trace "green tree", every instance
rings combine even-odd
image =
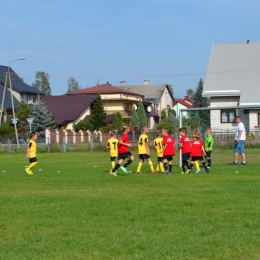
[[[114,129],[120,130],[122,125],[122,116],[120,112],[115,112],[117,113],[113,113],[112,120],[112,125]]]
[[[74,124],[74,128],[77,132],[81,130],[87,131],[88,130],[93,131],[94,129],[93,125],[88,121],[86,120],[80,120],[78,123]]]
[[[80,90],[82,89],[78,82],[75,78],[71,77],[68,79],[68,86],[67,93],[69,93]]]
[[[101,95],[100,97],[99,93],[96,99],[92,108],[92,113],[90,121],[91,123],[94,127],[94,129],[98,130],[99,129],[107,124],[106,116],[106,112],[105,112],[103,104],[101,99]]]
[[[164,118],[168,117],[167,116],[167,114],[166,109],[162,109],[161,113],[161,117]]]
[[[52,93],[49,80],[50,78],[49,74],[42,71],[37,71],[35,77],[35,83],[32,83],[32,87],[33,87],[43,92],[46,96],[50,96]]]
[[[9,136],[9,134],[13,134],[14,132],[14,126],[12,125],[11,124],[10,118],[9,120],[6,121],[8,122],[2,122],[0,128],[0,134],[4,136],[5,138]]]
[[[202,79],[200,79],[195,92],[194,96],[194,100],[193,107],[195,108],[199,108],[208,107],[208,98],[204,97],[202,97],[203,87],[203,83]],[[198,120],[198,126],[210,127],[210,112],[208,111],[192,111],[190,114],[190,118],[192,119],[197,118]]]
[[[188,89],[186,92],[186,96],[193,98],[195,94],[193,89]]]
[[[131,126],[137,126],[139,129],[139,123],[138,116],[134,105],[132,108],[132,113]]]
[[[35,131],[41,134],[45,132],[46,128],[56,129],[55,128],[56,125],[52,118],[50,113],[47,109],[43,102],[39,99],[38,100],[36,104],[35,103],[32,109],[32,116],[34,119],[32,125],[32,131]]]
[[[18,118],[17,129],[19,133],[23,133],[27,132],[29,127],[29,122],[28,124],[27,118],[32,114],[32,110],[30,106],[25,102],[22,100],[20,104],[18,105],[16,113],[16,117]]]
[[[147,126],[147,120],[146,113],[144,107],[143,102],[139,100],[138,103],[137,113],[139,125],[139,128],[141,131],[142,127]]]

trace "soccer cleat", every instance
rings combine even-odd
[[[185,174],[186,173],[182,171],[181,174]]]
[[[116,173],[111,171],[110,174],[112,176],[118,176]]]
[[[141,172],[140,171],[136,171],[136,174],[140,174]]]
[[[195,172],[197,173],[201,173],[201,170],[200,169]]]
[[[152,173],[160,173],[158,172],[160,171],[156,170]]]
[[[212,166],[208,166],[206,167],[210,169],[211,167]]]
[[[164,173],[164,174],[168,174],[169,173],[167,169]]]
[[[188,170],[184,173],[189,174],[190,172],[190,170]]]
[[[207,167],[206,171],[208,174],[210,172],[208,168]]]
[[[27,168],[25,170],[27,174],[31,175],[32,174],[34,173]]]
[[[242,162],[241,165],[246,165],[246,162]]]
[[[158,171],[154,170],[152,170],[151,173],[154,174],[158,173]]]
[[[172,174],[172,172],[168,172],[168,174]]]
[[[234,162],[229,165],[238,165],[238,163],[236,162]]]
[[[120,166],[121,170],[126,173],[128,173],[127,169],[123,166]]]

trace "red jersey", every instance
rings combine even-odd
[[[182,136],[180,139],[180,143],[182,144],[182,149],[181,147],[182,151],[182,154],[190,153],[191,151],[191,144],[190,139],[186,136]]]
[[[119,143],[118,149],[118,153],[125,153],[129,152],[128,147],[129,146],[123,145]],[[122,133],[120,141],[121,141],[128,144],[129,142],[129,138],[127,134],[128,133]]]
[[[192,146],[191,153],[191,157],[199,157],[203,156],[202,147],[204,147],[204,145],[203,141],[199,139],[196,139],[191,142]]]
[[[167,145],[163,152],[163,154],[164,156],[169,155],[175,155],[175,142],[173,138],[169,135],[163,137],[163,142],[164,146]]]

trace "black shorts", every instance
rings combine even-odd
[[[182,160],[189,160],[190,156],[190,153],[186,153],[182,154]]]
[[[199,161],[203,161],[203,159],[204,161],[203,156],[195,156],[191,158],[191,162],[192,160],[193,162],[199,160]]]
[[[146,154],[139,154],[139,159],[142,160],[149,159],[150,157],[150,155]]]
[[[173,156],[171,155],[165,155],[163,158],[164,160],[171,161],[173,160]]]
[[[209,158],[211,158],[211,155],[212,151],[207,151],[206,153],[206,157]]]
[[[157,157],[158,162],[163,162],[163,157]]]
[[[121,159],[125,160],[127,158],[132,156],[132,153],[131,152],[127,152],[125,153],[119,153],[118,156],[118,160],[122,160]]]
[[[111,162],[112,161],[115,161],[116,157],[110,157]]]
[[[37,158],[35,157],[31,158],[29,160],[30,163],[37,162]]]

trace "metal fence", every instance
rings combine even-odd
[[[53,134],[47,138],[46,138],[44,133],[41,133],[37,141],[37,152],[47,152],[51,153],[60,152],[79,152],[102,151],[107,151],[106,144],[109,138],[111,137],[109,133],[104,133],[101,135],[85,135],[83,139],[77,136],[75,137],[69,135],[65,137],[61,135],[57,136]],[[19,146],[16,142],[15,134],[5,135],[0,135],[0,153],[13,153],[26,152],[27,146],[29,139],[29,134],[18,134]],[[214,140],[214,148],[227,149],[233,147],[234,141],[235,131],[219,130],[212,132]],[[246,147],[260,148],[260,129],[254,129],[247,134]],[[138,140],[141,133],[140,131],[128,132],[129,139],[134,149],[138,146]],[[156,130],[150,130],[149,135],[149,145],[153,147],[153,141],[156,137]],[[179,132],[173,132],[170,134],[175,140],[175,146],[177,149],[179,142]],[[120,139],[122,132],[118,131],[116,138]],[[202,139],[205,140],[206,136],[204,132],[202,134]],[[188,131],[188,135],[192,140],[191,131]]]

